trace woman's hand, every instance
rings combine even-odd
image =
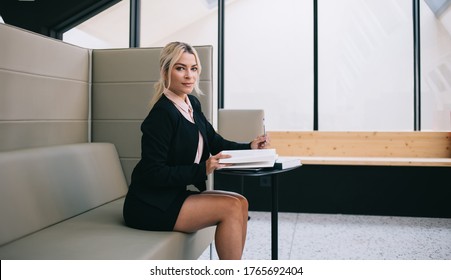
[[[206,171],[207,175],[211,174],[212,173],[217,169],[227,166],[232,165],[230,164],[225,164],[219,163],[219,160],[225,158],[230,158],[231,156],[232,155],[221,154],[223,153],[219,153],[215,155],[210,157],[206,162]]]
[[[269,145],[270,141],[269,137],[266,133],[265,135],[258,136],[258,137],[254,139],[251,143],[251,149],[263,149]]]

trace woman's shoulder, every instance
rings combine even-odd
[[[197,107],[197,108],[201,109],[201,104],[198,98],[192,94],[189,94],[188,97],[192,106],[193,106],[193,108]]]
[[[162,96],[155,104],[152,109],[153,110],[163,110],[167,111],[172,112],[177,110],[173,103],[164,95],[162,95]]]
[[[147,117],[148,118],[156,117],[159,118],[163,118],[168,116],[171,117],[176,117],[178,112],[176,107],[173,104],[167,97],[163,95],[153,106],[150,111]]]

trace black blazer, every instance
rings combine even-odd
[[[142,136],[141,143],[141,159],[133,171],[129,191],[138,198],[149,204],[166,210],[180,192],[184,192],[187,185],[194,185],[201,191],[206,190],[206,162],[210,154],[214,155],[223,150],[250,149],[250,143],[238,143],[226,140],[219,135],[201,112],[201,105],[198,99],[192,95],[188,95],[193,108],[195,125],[186,119],[166,96],[162,95],[141,125]],[[194,160],[197,152],[199,131],[204,139],[204,148],[200,163],[195,165]]]

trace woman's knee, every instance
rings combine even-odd
[[[243,209],[243,211],[247,212],[249,207],[249,204],[247,198],[239,194],[238,193],[235,197],[239,200],[241,208]]]
[[[247,197],[241,196],[240,201],[244,209],[245,208],[247,210],[249,206],[248,200],[245,198]]]
[[[240,216],[247,215],[248,209],[248,203],[247,199],[243,196],[239,194],[226,192],[209,192],[205,194],[214,197],[214,207],[219,213],[223,214],[226,218],[233,215]]]
[[[234,196],[233,194],[233,198],[235,198],[239,203],[239,207],[246,211],[247,213],[249,205],[248,202],[248,200],[244,196],[239,194],[235,194]]]
[[[226,198],[227,202],[227,205],[225,210],[225,214],[230,217],[235,217],[240,218],[243,216],[243,212],[246,211],[247,213],[247,207],[246,209],[244,208],[248,206],[244,206],[244,201],[248,201],[247,200],[232,196],[230,196]]]
[[[232,192],[224,192],[224,194],[237,198],[240,202],[241,207],[247,211],[248,207],[248,201],[245,196],[242,195],[238,193]]]

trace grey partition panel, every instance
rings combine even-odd
[[[72,45],[4,24],[0,24],[0,147],[0,151],[4,151],[34,147],[88,142],[89,90],[89,50]]]
[[[218,109],[218,133],[227,139],[239,142],[250,142],[258,136],[264,134],[264,119],[265,117],[263,109]]]
[[[116,145],[128,183],[129,183],[132,170],[140,158],[140,145],[141,135],[140,126],[143,120],[147,116],[149,109],[148,104],[154,93],[154,84],[159,78],[159,57],[161,48],[136,48],[132,49],[117,49],[93,50],[92,55],[92,142],[110,142]],[[200,86],[205,95],[199,96],[205,116],[212,121],[212,94],[213,90],[212,77],[212,46],[201,46],[196,48],[199,54],[203,68],[200,79]]]

